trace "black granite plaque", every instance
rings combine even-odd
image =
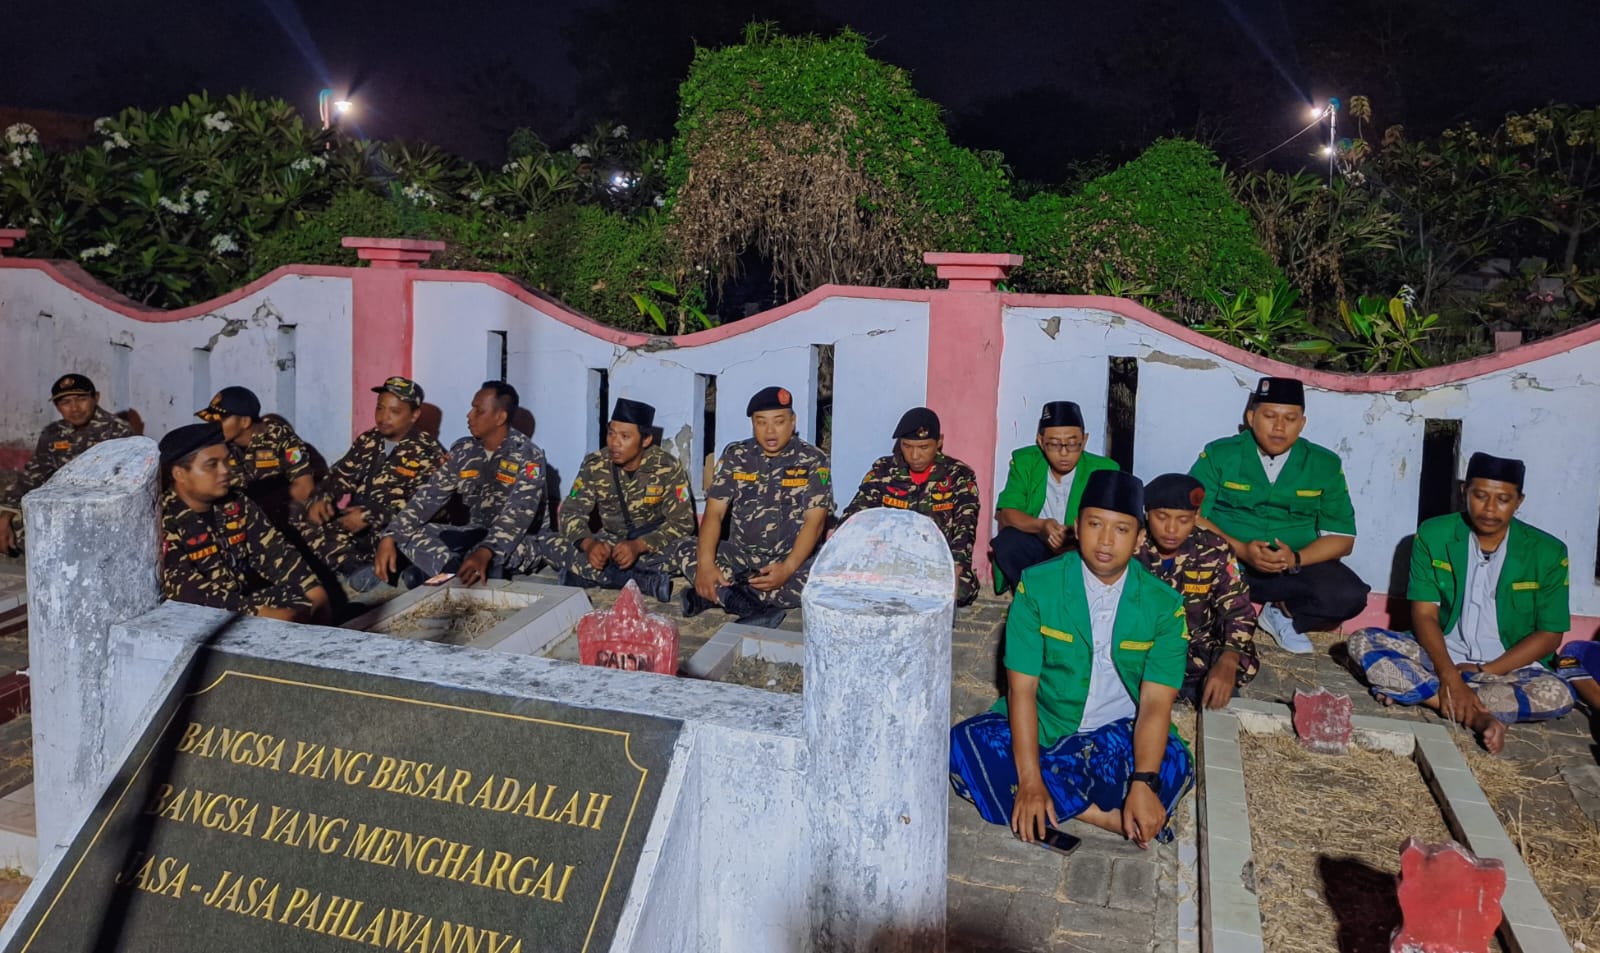
[[[205,650],[151,724],[17,931],[9,949],[20,951],[347,951],[364,948],[421,953],[580,953],[609,949],[681,725],[678,721],[556,705]]]

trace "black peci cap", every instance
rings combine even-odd
[[[1080,514],[1084,509],[1095,508],[1126,514],[1142,521],[1145,515],[1144,485],[1136,476],[1117,470],[1099,470],[1091,474],[1080,500]]]
[[[1303,383],[1297,379],[1277,377],[1262,377],[1252,395],[1252,402],[1258,404],[1265,403],[1298,406],[1303,408],[1305,404]]]
[[[1466,472],[1465,480],[1480,479],[1509,483],[1515,485],[1520,493],[1523,489],[1525,477],[1525,465],[1522,460],[1498,457],[1482,452],[1474,452],[1469,459]]]
[[[617,398],[610,420],[614,422],[635,424],[642,435],[648,435],[653,425],[655,413],[655,408],[651,404],[626,398]]]
[[[1053,427],[1084,427],[1084,419],[1079,405],[1071,401],[1050,401],[1043,406],[1038,425],[1038,431]]]

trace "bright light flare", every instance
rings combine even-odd
[[[1311,106],[1308,111],[1308,120],[1313,121],[1321,119],[1326,115],[1326,109],[1323,107]]]
[[[1325,157],[1333,155],[1333,147],[1325,145],[1319,149],[1320,154]]]
[[[343,115],[349,113],[354,107],[354,102],[347,100],[337,100],[332,103],[333,110],[338,114]]]

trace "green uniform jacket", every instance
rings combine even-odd
[[[1075,732],[1081,722],[1089,690],[1093,659],[1092,629],[1079,554],[1072,552],[1026,569],[1009,612],[1006,629],[1004,664],[1007,670],[1039,677],[1037,698],[1040,744],[1046,747]],[[1146,681],[1175,688],[1181,687],[1186,667],[1189,640],[1182,595],[1135,562],[1130,561],[1113,628],[1112,662],[1137,706],[1141,684]],[[1007,714],[1006,700],[1001,698],[993,707],[994,711]]]
[[[1268,481],[1253,434],[1248,431],[1207,444],[1189,473],[1203,484],[1206,494],[1201,512],[1228,535],[1244,542],[1280,540],[1294,550],[1304,549],[1323,532],[1356,536],[1355,514],[1340,459],[1334,452],[1302,438],[1295,442],[1275,483]]]
[[[995,510],[1014,509],[1036,518],[1041,511],[1046,498],[1046,481],[1051,470],[1041,447],[1035,444],[1017,449],[1012,454],[1006,483],[995,503]],[[1111,459],[1085,451],[1074,468],[1067,509],[1063,522],[1069,526],[1074,524],[1078,515],[1080,500],[1090,474],[1099,470],[1119,470],[1119,465]],[[996,567],[993,571],[993,583],[996,593],[1004,589],[1005,581]]]
[[[1570,629],[1568,552],[1565,544],[1553,536],[1514,518],[1504,544],[1507,548],[1495,596],[1498,634],[1506,650],[1536,631],[1563,633]],[[1455,626],[1464,605],[1470,528],[1463,514],[1456,513],[1437,517],[1420,524],[1414,541],[1407,594],[1409,601],[1438,603],[1442,630],[1447,633]],[[1549,656],[1540,661],[1551,664]]]

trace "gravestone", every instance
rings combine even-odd
[[[682,724],[673,719],[565,706],[203,648],[149,724],[17,928],[7,950],[349,950],[355,945],[404,950],[480,950],[484,953],[609,950]]]

